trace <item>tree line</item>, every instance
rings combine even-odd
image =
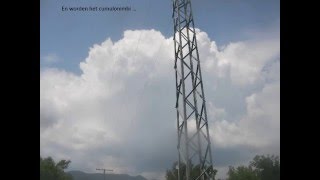
[[[279,156],[271,155],[257,155],[250,162],[248,166],[243,165],[236,167],[230,166],[227,175],[227,180],[280,180],[280,160]],[[68,167],[71,162],[70,160],[61,160],[56,163],[51,157],[43,158],[40,155],[40,180],[73,180],[73,176],[63,171],[68,168]],[[171,168],[166,171],[166,180],[178,180],[178,170],[177,168],[178,162],[174,162]],[[200,165],[191,164],[191,170],[190,175],[191,179],[195,179],[200,173]],[[186,165],[181,163],[181,178],[185,179],[184,175],[186,170]],[[214,169],[208,173],[215,179],[216,174],[218,170]]]
[[[227,175],[227,180],[280,180],[280,160],[279,156],[271,155],[273,156],[267,155],[268,156],[262,155],[256,155],[247,167],[243,165],[236,167],[230,166]],[[178,162],[174,162],[171,168],[166,171],[166,180],[178,180],[178,170],[177,168]],[[200,166],[191,164],[191,170],[190,175],[191,179],[195,179],[200,173]],[[180,168],[181,168],[181,179],[185,179],[184,175],[186,170],[185,164],[182,164]],[[211,173],[214,180],[217,172],[215,168]]]

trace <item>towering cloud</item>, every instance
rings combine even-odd
[[[113,42],[109,38],[102,43],[93,45],[90,49],[87,58],[80,63],[81,74],[79,75],[59,69],[45,69],[41,70],[40,88],[41,128],[40,126],[41,155],[71,159],[72,163],[70,168],[89,172],[94,171],[96,167],[101,166],[112,168],[118,173],[142,174],[148,177],[163,178],[165,171],[176,159],[176,147],[175,92],[173,61],[173,44],[172,37],[166,38],[157,30],[127,30],[119,41]],[[208,106],[209,116],[210,133],[213,143],[214,162],[218,169],[241,162],[245,162],[256,153],[279,153],[279,128],[280,118],[279,95],[280,91],[279,62],[279,38],[260,39],[256,38],[247,41],[231,43],[221,49],[214,43],[205,32],[197,30],[197,34]],[[250,152],[246,154],[233,152]]]

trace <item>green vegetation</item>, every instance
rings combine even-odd
[[[253,159],[248,166],[239,166],[237,167],[229,166],[228,176],[227,180],[280,180],[280,158],[277,156],[271,155],[273,156],[256,155]],[[70,160],[61,160],[57,163],[50,157],[44,158],[44,159],[40,157],[40,180],[73,180],[73,174],[64,172],[68,167],[71,162]],[[177,180],[178,174],[178,162],[174,162],[171,169],[166,171],[166,180]],[[191,164],[191,179],[195,179],[200,171],[200,166]],[[75,176],[80,176],[75,179],[91,179],[85,175],[80,175],[76,171],[72,172]],[[186,169],[186,165],[182,163],[181,168],[181,175],[184,176]],[[134,177],[130,177],[126,175],[125,179],[146,179],[141,176]],[[215,168],[212,172],[208,172],[215,178],[217,171]],[[115,179],[122,179],[124,175],[117,177],[113,175]],[[97,175],[96,179],[102,175],[100,174],[92,174],[92,177]],[[182,179],[186,179],[183,176]]]
[[[45,158],[43,159],[40,155],[40,180],[71,180],[73,179],[72,176],[64,172],[64,170],[68,168],[68,167],[71,162],[70,160],[62,160],[57,163],[55,163],[53,159],[50,157]]]
[[[229,166],[228,176],[227,180],[280,180],[280,158],[277,156],[271,155],[273,156],[256,155],[250,163],[249,166],[239,166],[237,167]],[[174,162],[172,168],[166,172],[166,180],[177,180],[178,175],[177,162]],[[199,173],[199,165],[195,166],[191,164],[191,179],[194,179]],[[182,169],[181,174],[183,175],[185,174],[186,166],[182,164]],[[214,177],[216,176],[217,170],[212,171]],[[184,179],[186,178],[181,178]]]
[[[240,166],[236,168],[235,168],[231,166],[229,167],[228,176],[229,176],[228,180],[280,180],[280,160],[278,156],[265,156],[263,155],[261,156],[258,155],[254,157],[253,161],[251,161],[248,167],[244,166]]]
[[[258,176],[257,175],[251,167],[240,166],[236,168],[235,168],[231,166],[229,167],[228,176],[229,176],[228,180],[259,180]]]

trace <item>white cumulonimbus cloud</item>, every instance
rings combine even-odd
[[[40,127],[41,155],[72,160],[70,168],[89,172],[93,172],[97,166],[103,166],[112,168],[118,173],[141,174],[154,178],[163,179],[165,171],[176,159],[176,127],[174,106],[175,102],[175,88],[173,64],[173,44],[172,37],[166,38],[158,30],[126,30],[122,39],[114,42],[109,38],[100,44],[96,44],[91,47],[87,58],[80,63],[81,74],[79,75],[59,69],[48,68],[41,71],[40,86]],[[256,39],[231,43],[220,50],[204,31],[197,30],[197,37],[205,82],[207,99],[210,130],[214,148],[236,148],[241,145],[255,148],[257,153],[266,152],[279,153],[280,94],[279,59],[279,38],[263,39]],[[243,92],[239,98],[243,99],[243,113],[238,120],[229,120],[228,116],[238,114],[228,110],[227,104],[224,108],[222,100],[215,99],[209,95],[221,87],[212,83],[218,80],[231,82],[226,86]],[[261,88],[252,89],[256,84],[262,84]],[[232,104],[232,98],[227,100]],[[271,151],[263,151],[269,148]]]

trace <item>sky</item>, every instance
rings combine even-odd
[[[172,163],[177,160],[177,145],[175,110],[175,84],[173,64],[173,40],[172,5],[171,1],[139,0],[41,0],[40,5],[40,150],[42,156],[51,156],[55,159],[70,159],[72,163],[68,169],[94,172],[97,167],[113,168],[116,173],[140,174],[150,179],[164,179],[165,170],[171,167]],[[256,154],[280,154],[280,1],[228,0],[199,0],[192,3],[206,96],[214,167],[218,170],[218,177],[225,178],[229,165],[235,166],[248,163]],[[62,6],[67,7],[92,6],[104,7],[111,6],[130,6],[133,11],[115,12],[67,12],[61,10]]]

